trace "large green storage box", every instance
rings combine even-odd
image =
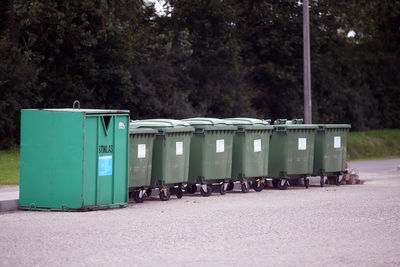
[[[160,199],[164,201],[170,199],[171,190],[173,187],[178,198],[182,198],[182,187],[188,182],[189,161],[191,137],[194,130],[188,123],[179,120],[161,119],[151,119],[147,120],[132,121],[129,126],[139,129],[142,128],[149,128],[156,129],[157,131],[153,149],[151,180],[151,189],[158,188],[160,189]]]
[[[200,191],[203,196],[209,196],[212,192],[212,184],[220,183],[220,193],[225,194],[228,180],[226,180],[231,178],[232,166],[232,159],[233,137],[237,127],[233,126],[231,122],[213,118],[193,118],[183,120],[194,127],[195,131],[193,135],[190,151],[189,182],[186,191],[193,194],[196,190],[196,184],[201,184],[202,186]]]
[[[328,176],[330,179],[334,179],[336,184],[339,185],[339,177],[345,170],[346,160],[347,138],[351,125],[347,124],[319,124],[316,133],[314,147],[314,153],[313,176],[321,176],[321,186],[324,186],[324,176]]]
[[[274,130],[271,137],[270,150],[268,177],[273,178],[273,184],[280,189],[286,189],[288,184],[287,180],[294,179],[304,178],[306,187],[308,187],[309,181],[306,176],[313,174],[314,141],[317,126],[309,124],[302,124],[302,120],[294,120],[288,121],[284,119],[279,119],[274,122]]]
[[[21,209],[50,210],[83,210],[103,208],[125,207],[128,203],[128,192],[129,122],[129,111],[121,110],[67,109],[42,109],[40,110],[22,110],[21,115],[20,204]]]
[[[129,182],[129,191],[133,198],[137,203],[142,203],[146,195],[146,189],[150,188],[151,182],[152,164],[153,146],[155,137],[158,132],[156,129],[146,128],[136,128],[134,124],[130,124],[130,147]]]
[[[233,182],[240,181],[242,190],[245,193],[249,191],[249,183],[251,183],[254,190],[257,191],[261,191],[264,187],[265,178],[268,174],[269,147],[270,141],[270,137],[274,128],[269,122],[263,120],[248,118],[231,118],[225,120],[230,122],[238,128],[234,135],[233,142],[232,170],[231,181],[228,190],[233,190]]]

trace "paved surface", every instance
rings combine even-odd
[[[222,266],[278,265],[285,266],[400,266],[400,172],[396,172],[396,165],[377,169],[378,174],[372,171],[366,172],[359,166],[360,173],[369,173],[365,185],[314,187],[307,190],[299,187],[281,191],[270,189],[257,193],[252,191],[246,195],[236,191],[223,196],[216,194],[210,197],[186,196],[180,200],[173,197],[167,202],[161,202],[155,197],[142,204],[131,204],[128,208],[93,212],[39,212],[19,211],[0,214],[0,266],[111,266],[141,265],[152,266]],[[379,177],[370,181],[369,177]]]

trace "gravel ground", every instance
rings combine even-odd
[[[369,180],[364,185],[312,187],[307,190],[299,187],[283,191],[268,189],[258,193],[251,191],[246,194],[236,191],[223,196],[215,194],[205,199],[198,194],[177,199],[173,196],[169,202],[161,202],[156,196],[141,204],[132,203],[128,208],[89,212],[39,212],[19,211],[0,214],[0,266],[124,266],[128,265],[165,266],[251,266],[257,265],[270,266],[400,266],[400,228],[400,171],[397,179]]]

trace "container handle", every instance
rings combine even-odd
[[[73,103],[73,109],[76,109],[76,104],[78,107],[79,110],[80,108],[80,102],[77,100],[76,99]]]

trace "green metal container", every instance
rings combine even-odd
[[[21,209],[44,210],[86,210],[104,208],[124,207],[128,205],[128,181],[129,133],[128,129],[129,117],[129,110],[65,109],[42,109],[38,110],[21,110],[21,146],[20,169],[20,205]]]
[[[130,194],[137,203],[143,202],[146,195],[146,189],[150,188],[151,182],[152,164],[153,146],[155,137],[158,132],[156,129],[146,128],[136,128],[131,123],[129,132],[130,134],[130,147],[129,182],[129,190]]]
[[[230,122],[219,119],[211,118],[192,118],[183,120],[195,128],[190,149],[190,154],[189,179],[186,191],[193,194],[196,190],[196,184],[201,184],[202,186],[200,191],[203,196],[209,196],[212,192],[212,184],[220,183],[220,193],[224,195],[227,187],[227,179],[231,179],[232,165],[232,159],[233,137],[237,128]]]
[[[147,120],[134,121],[130,123],[130,128],[149,128],[156,129],[157,131],[153,149],[151,181],[150,189],[160,188],[160,199],[164,201],[170,199],[171,190],[173,187],[178,198],[182,197],[182,186],[187,183],[188,175],[191,137],[194,130],[188,123],[179,120],[161,119],[151,119]],[[147,194],[151,194],[149,190]]]
[[[336,184],[339,185],[339,175],[343,174],[345,169],[346,161],[347,136],[351,125],[347,124],[319,124],[316,133],[314,147],[314,153],[313,176],[321,176],[321,186],[324,186],[324,176],[330,177],[330,179],[334,179]]]
[[[249,181],[255,191],[261,191],[264,187],[265,178],[268,174],[269,147],[270,141],[270,137],[274,128],[269,122],[257,119],[247,118],[231,118],[225,120],[230,122],[238,128],[234,135],[233,142],[232,170],[231,181],[228,187],[228,191],[233,189],[233,182],[240,181],[241,183],[242,192],[247,193],[249,190]]]
[[[280,189],[286,189],[288,184],[287,180],[303,178],[306,186],[308,189],[309,181],[306,177],[313,173],[314,142],[315,132],[318,127],[316,125],[302,124],[302,120],[295,120],[289,121],[280,119],[274,122],[274,130],[271,137],[269,162],[268,177],[273,178],[273,184]]]

